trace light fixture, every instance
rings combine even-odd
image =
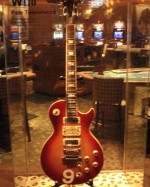
[[[89,3],[90,8],[98,8],[102,6],[102,5],[107,1],[109,0],[90,0]]]

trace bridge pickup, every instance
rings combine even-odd
[[[73,155],[64,155],[62,158],[63,161],[70,161],[74,162],[81,161],[83,159],[79,156]]]
[[[79,126],[64,126],[62,131],[63,131],[62,135],[63,133],[63,136],[69,136],[67,137],[72,136],[80,136],[81,134],[81,127]]]
[[[63,145],[66,146],[80,146],[81,142],[81,139],[79,138],[64,138],[63,141]]]

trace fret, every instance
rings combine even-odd
[[[76,102],[76,98],[67,98],[67,101],[72,102]]]
[[[68,101],[67,107],[70,109],[76,109],[76,104],[74,100],[74,102]]]
[[[76,99],[72,99],[68,98],[68,102],[71,103],[75,103],[76,105]]]
[[[72,98],[76,97],[76,94],[69,94],[66,96]]]
[[[67,104],[68,112],[71,116],[72,115],[76,114],[76,107],[78,106],[68,106]],[[72,104],[71,103],[71,105],[72,105]]]
[[[72,83],[71,85],[69,82],[68,87],[75,87],[76,85]]]
[[[76,56],[75,55],[73,56],[68,56],[67,54],[67,60],[70,61],[75,61],[76,60]]]
[[[76,79],[75,75],[68,75],[67,78],[71,79],[67,82],[69,83],[70,82],[75,82],[76,84],[76,80],[74,79]]]
[[[72,100],[76,101],[76,96],[71,98],[70,97],[66,97],[67,99],[67,101]],[[70,92],[70,94],[71,94],[71,93]]]
[[[71,88],[66,90],[69,91],[72,93],[77,90],[75,88]]]
[[[74,76],[75,74],[75,67],[68,67],[67,70],[69,72],[74,72]],[[71,78],[70,76],[69,78]],[[73,77],[72,76],[72,78],[73,78]]]
[[[76,110],[76,106],[73,107],[72,105],[72,107],[68,106],[67,107],[69,112],[67,112],[71,115],[73,115],[77,113]]]
[[[67,86],[68,90],[70,88],[71,89],[76,88],[76,85],[71,84]]]

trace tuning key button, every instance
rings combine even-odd
[[[60,112],[60,110],[58,109],[54,109],[52,112],[53,115],[55,116],[59,116]]]
[[[94,156],[98,156],[98,150],[94,150],[93,153]]]
[[[84,169],[85,173],[89,173],[90,171],[89,167],[87,167]]]
[[[84,158],[86,162],[88,162],[90,158],[88,157],[90,156],[85,156]]]
[[[96,168],[98,167],[98,162],[93,162],[93,167]]]
[[[77,172],[76,175],[77,179],[78,178],[82,177],[82,173],[81,172]]]

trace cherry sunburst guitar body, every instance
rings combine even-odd
[[[61,184],[79,184],[87,182],[97,176],[101,169],[103,165],[103,154],[101,146],[89,130],[89,127],[94,114],[94,110],[95,109],[91,108],[88,113],[80,113],[78,110],[78,123],[65,123],[66,109],[65,111],[66,106],[66,102],[64,100],[60,100],[51,105],[49,111],[49,115],[52,122],[54,126],[54,132],[50,138],[48,139],[43,148],[41,156],[41,163],[43,168],[45,172],[49,177],[55,181],[57,181]]]
[[[54,128],[54,132],[44,145],[41,154],[41,164],[43,169],[48,176],[52,179],[60,184],[69,184],[67,185],[86,183],[96,177],[101,170],[103,165],[103,153],[102,148],[99,142],[92,134],[89,129],[89,127],[94,115],[94,109],[91,108],[88,113],[82,113],[78,111],[77,104],[77,88],[76,65],[76,38],[75,40],[76,25],[71,23],[66,25],[66,100],[61,100],[56,102],[50,106],[49,111],[49,116]],[[83,0],[64,0],[64,15],[69,9],[69,15],[72,15],[73,10],[73,15],[77,15],[77,2]]]

